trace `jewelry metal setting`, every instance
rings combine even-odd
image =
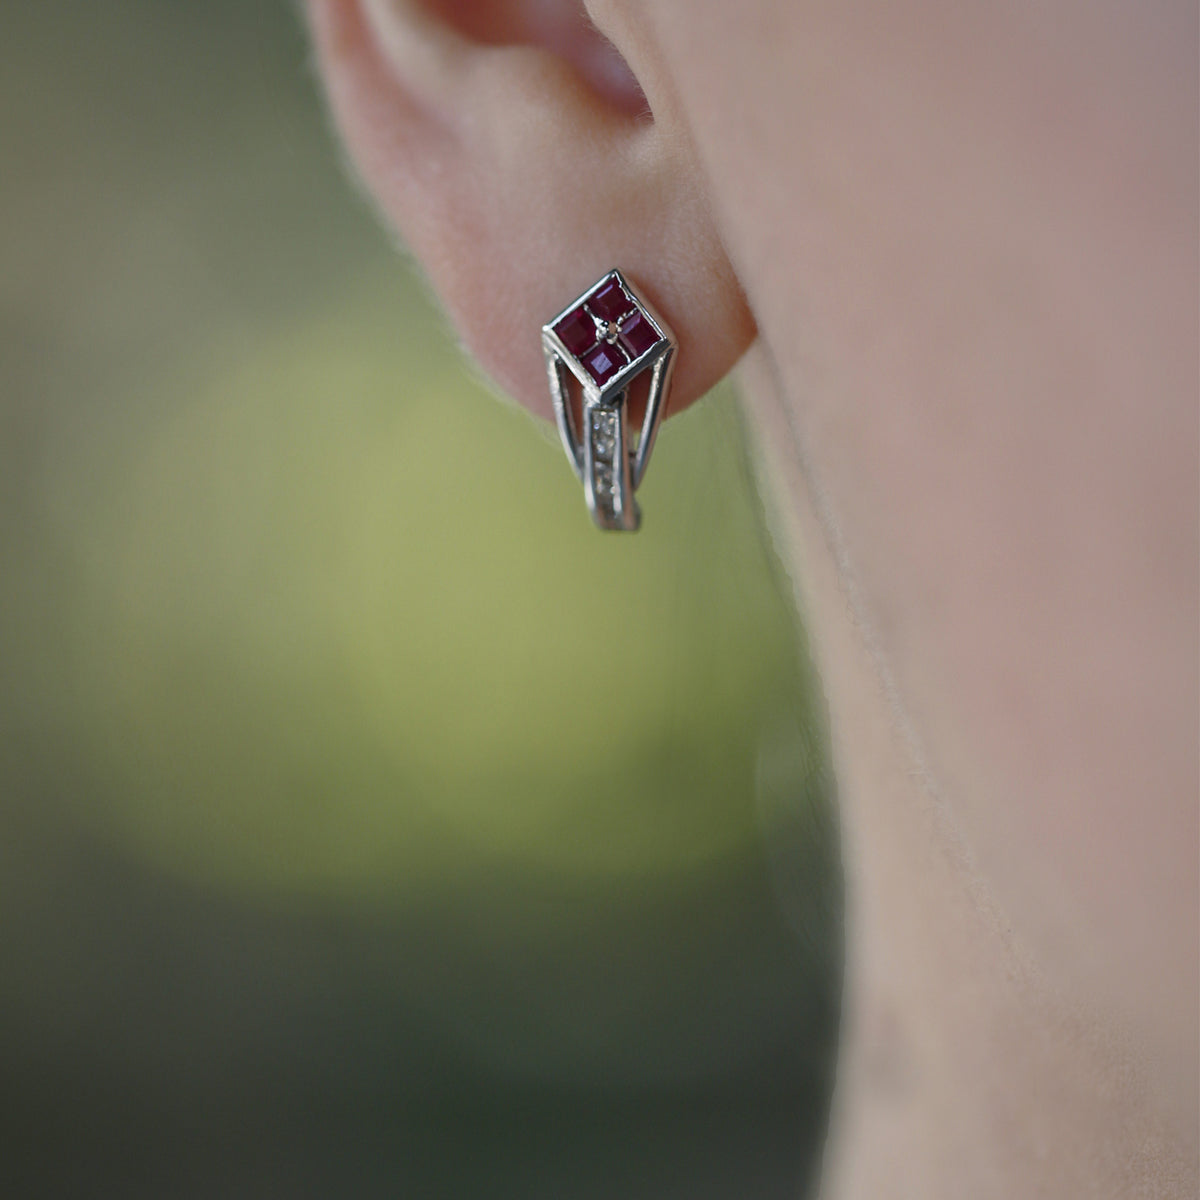
[[[633,494],[641,484],[652,451],[668,393],[676,344],[670,328],[618,270],[612,269],[542,328],[542,342],[559,431],[566,454],[583,485],[589,510],[599,528],[632,531],[640,526],[641,513]],[[650,376],[645,413],[640,429],[631,431],[627,413],[631,383],[648,371]],[[577,416],[569,388],[572,374],[582,388],[582,399]]]

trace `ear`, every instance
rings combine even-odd
[[[540,340],[540,326],[613,266],[623,270],[671,325],[679,342],[671,405],[674,412],[704,393],[732,368],[755,334],[752,319],[709,212],[703,180],[682,122],[645,46],[613,47],[596,31],[579,0],[308,0],[309,13],[335,116],[357,166],[380,206],[422,263],[467,347],[502,388],[544,416],[551,412]],[[624,62],[640,64],[636,80]]]

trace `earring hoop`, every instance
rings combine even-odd
[[[542,328],[542,343],[560,436],[569,461],[583,484],[588,507],[597,526],[603,529],[633,531],[640,527],[641,514],[634,495],[643,478],[655,442],[669,388],[677,343],[668,326],[619,270],[613,268]],[[641,428],[631,433],[628,412],[631,383],[649,371],[649,390]],[[570,397],[568,372],[578,380],[583,392],[578,423]]]

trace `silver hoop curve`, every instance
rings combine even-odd
[[[618,269],[612,269],[542,328],[542,342],[559,431],[568,459],[584,485],[586,501],[596,525],[603,529],[634,531],[642,519],[634,494],[643,479],[663,413],[677,344],[668,326]],[[632,382],[648,370],[650,377],[645,416],[633,442],[627,418],[628,398]],[[570,395],[568,371],[582,386],[582,400],[578,425]]]

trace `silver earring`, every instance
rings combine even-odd
[[[632,531],[640,526],[640,510],[634,498],[652,451],[668,393],[676,344],[670,329],[618,269],[611,270],[542,328],[542,341],[560,435],[569,460],[584,486],[586,501],[599,528]],[[645,415],[634,442],[626,416],[631,382],[647,371],[651,372]],[[568,369],[583,388],[578,423],[568,390]]]

